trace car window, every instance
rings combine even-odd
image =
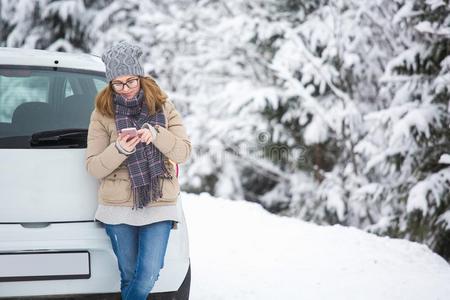
[[[44,76],[32,76],[20,77],[20,74],[26,74],[22,72],[20,73],[4,72],[0,78],[0,122],[6,122],[10,123],[12,120],[13,113],[20,104],[28,102],[48,102],[49,78]]]
[[[69,97],[68,96],[74,95],[74,93],[69,81],[66,80],[65,83],[65,97]]]
[[[0,148],[28,148],[31,135],[38,132],[65,129],[88,129],[90,116],[94,108],[95,97],[99,90],[107,85],[104,73],[63,69],[56,70],[36,67],[24,69],[25,68],[0,67]]]
[[[94,83],[98,93],[100,91],[107,85],[107,82],[104,80],[99,80],[94,78]]]

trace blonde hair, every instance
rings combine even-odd
[[[144,77],[140,77],[140,87],[143,89],[145,101],[150,115],[153,115],[155,112],[160,110],[168,97],[164,90],[163,92],[156,82],[151,76],[146,76]],[[100,113],[109,117],[114,118],[115,112],[113,101],[113,90],[111,84],[108,84],[105,88],[98,93],[95,100],[95,107]]]

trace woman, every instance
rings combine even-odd
[[[172,103],[151,77],[145,77],[139,59],[143,51],[137,46],[123,41],[105,51],[102,57],[106,67],[106,75],[109,85],[99,92],[89,126],[86,162],[88,172],[101,181],[98,194],[98,206],[95,218],[105,224],[106,232],[111,239],[112,247],[117,258],[121,277],[121,299],[130,300],[146,299],[154,285],[164,264],[164,258],[171,228],[175,229],[178,221],[176,203],[179,192],[179,187],[174,164],[186,162],[191,152],[191,145],[179,114]],[[133,137],[128,134],[120,134],[121,129],[132,127],[137,128],[137,135]]]

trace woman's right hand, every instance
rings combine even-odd
[[[118,138],[117,139],[118,142],[123,149],[129,152],[133,152],[136,146],[140,141],[140,136],[138,135],[130,139],[128,134],[124,135],[119,134]]]

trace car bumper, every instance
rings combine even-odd
[[[44,253],[88,251],[90,260],[90,277],[86,279],[31,280],[23,281],[14,281],[0,282],[0,298],[5,297],[55,295],[61,295],[115,293],[120,291],[120,278],[116,258],[112,250],[110,242],[101,223],[97,222],[80,222],[78,223],[53,223],[46,227],[26,228],[19,224],[0,224],[0,254],[12,253],[14,254],[35,252]],[[184,224],[178,224],[178,229],[171,231],[164,266],[151,293],[157,293],[175,291],[180,287],[187,273],[189,266],[189,254],[187,240],[187,232]]]

